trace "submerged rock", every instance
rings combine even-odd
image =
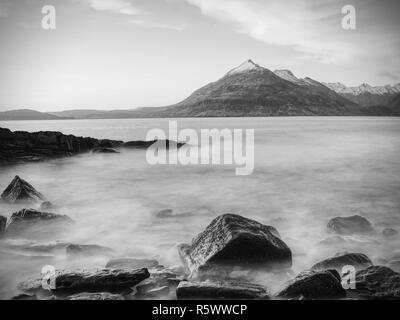
[[[341,274],[343,267],[349,265],[353,266],[357,271],[367,268],[373,265],[370,259],[366,255],[359,253],[347,253],[345,254],[341,254],[332,258],[327,259],[320,262],[314,265],[311,270],[317,271],[321,271],[333,269],[337,271]]]
[[[187,270],[191,273],[216,267],[227,267],[229,268],[237,266],[248,268],[267,267],[290,267],[292,263],[292,256],[291,251],[287,245],[280,239],[279,234],[276,229],[270,226],[263,225],[253,220],[232,214],[224,214],[214,219],[207,228],[194,239],[191,245],[180,245],[179,252],[182,260]]]
[[[0,235],[4,232],[6,227],[7,219],[6,217],[0,216]]]
[[[361,297],[368,298],[373,298],[400,299],[400,274],[387,267],[381,266],[373,266],[366,269],[360,271],[356,273],[356,289],[352,290]]]
[[[49,201],[45,201],[43,202],[42,202],[39,208],[41,210],[48,210],[53,208],[54,207],[52,203]]]
[[[66,246],[66,252],[67,256],[71,257],[92,256],[100,255],[103,256],[108,256],[113,254],[113,250],[110,248],[102,246],[96,245],[86,245],[70,244]]]
[[[229,280],[231,281],[207,281],[199,282],[183,281],[179,283],[176,292],[178,300],[222,300],[227,299],[242,300],[265,300],[269,299],[268,292],[261,286],[252,283],[241,281]]]
[[[331,219],[328,223],[327,227],[328,231],[333,233],[342,235],[361,234],[373,234],[375,231],[370,222],[365,218],[356,214],[355,216],[343,217],[338,217]]]
[[[90,293],[84,292],[86,293],[81,293],[73,295],[67,297],[68,300],[125,300],[125,298],[120,294],[112,294],[107,292],[95,293]]]
[[[335,270],[327,270],[325,271],[306,271],[301,273],[292,280],[286,286],[278,295],[278,297],[287,298],[321,299],[342,298],[346,296],[346,292],[342,287],[339,273]]]
[[[40,201],[44,199],[43,195],[36,190],[33,186],[26,181],[22,179],[17,175],[15,177],[8,186],[2,193],[1,197],[4,201],[12,203],[21,202],[33,202]]]
[[[392,228],[387,228],[382,231],[382,235],[387,239],[391,240],[395,239],[399,237],[399,232],[396,230]]]
[[[112,148],[102,147],[97,147],[92,150],[93,153],[119,153],[119,152]]]
[[[74,222],[72,219],[65,215],[59,215],[52,213],[43,212],[32,209],[23,209],[19,211],[14,213],[13,213],[7,223],[5,232],[7,236],[13,235],[22,232],[27,232],[32,231],[39,234],[44,233],[55,231],[70,225]]]
[[[113,259],[109,261],[108,262],[105,267],[106,268],[119,269],[136,269],[145,268],[150,269],[155,268],[160,266],[158,261],[153,259],[144,259],[124,258],[121,258],[117,259]]]

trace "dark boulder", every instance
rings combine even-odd
[[[226,281],[210,281],[196,282],[184,281],[180,282],[177,288],[176,293],[178,300],[223,300],[227,299],[238,300],[265,300],[269,299],[268,292],[262,286],[247,282],[232,280],[228,280]]]
[[[343,217],[338,217],[331,219],[328,223],[327,227],[328,231],[337,234],[345,235],[358,234],[373,234],[375,231],[370,222],[365,218],[356,214],[355,216]]]
[[[85,292],[86,293],[81,293],[73,295],[67,297],[68,300],[125,300],[125,298],[120,294],[113,294],[106,292],[95,293],[91,293]]]
[[[387,267],[381,266],[373,266],[366,269],[360,271],[356,273],[356,289],[352,290],[361,297],[365,298],[380,299],[400,299],[400,274]]]
[[[110,248],[102,246],[96,245],[84,245],[74,244],[70,244],[66,246],[66,253],[68,257],[77,257],[79,258],[83,256],[87,257],[88,256],[109,256],[113,254],[113,250]]]
[[[278,297],[285,298],[290,298],[321,299],[342,298],[346,296],[346,292],[342,287],[339,273],[335,270],[328,270],[324,271],[305,271],[301,273],[292,280],[286,286],[278,295]]]
[[[399,232],[396,230],[392,228],[385,228],[382,232],[382,234],[385,238],[390,240],[397,239],[399,236]]]
[[[155,268],[160,266],[158,261],[153,259],[145,259],[125,258],[120,258],[116,259],[113,259],[109,261],[108,262],[105,267],[105,268],[116,269],[138,269],[145,268],[150,269]]]
[[[357,271],[367,268],[373,265],[370,259],[366,255],[359,253],[347,253],[345,254],[341,254],[332,258],[324,260],[314,265],[311,270],[317,271],[321,271],[333,269],[337,271],[341,274],[343,267],[349,265],[353,266]]]
[[[65,215],[60,215],[52,213],[43,212],[32,209],[23,209],[19,211],[12,214],[7,223],[6,230],[5,232],[7,236],[18,234],[22,232],[31,232],[36,233],[39,235],[43,235],[47,233],[52,233],[63,229],[69,226],[73,223],[72,219]]]
[[[97,147],[92,150],[93,153],[119,153],[119,152],[112,148],[101,147]]]
[[[6,227],[7,219],[6,217],[0,216],[0,235],[4,232]]]
[[[207,228],[194,239],[191,245],[180,245],[179,252],[182,260],[187,270],[191,273],[217,267],[226,267],[230,268],[238,266],[247,268],[266,267],[290,267],[292,263],[292,256],[291,251],[287,245],[280,239],[279,234],[276,229],[270,226],[263,225],[253,220],[232,214],[224,214],[214,219]]]
[[[26,181],[22,179],[17,175],[3,192],[1,195],[1,197],[4,201],[12,203],[21,202],[33,202],[40,201],[44,199],[43,195],[37,191],[36,191],[34,187]]]

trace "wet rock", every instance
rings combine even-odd
[[[171,209],[164,209],[160,211],[155,215],[159,218],[164,218],[173,217],[174,213],[173,215],[173,210]]]
[[[363,298],[370,298],[377,299],[381,298],[390,299],[400,299],[400,274],[387,267],[381,266],[373,266],[366,269],[360,271],[356,273],[356,290],[351,290]]]
[[[343,267],[349,265],[353,266],[357,271],[370,267],[372,264],[371,260],[365,255],[360,253],[345,253],[347,254],[342,254],[329,259],[324,260],[314,265],[311,270],[317,271],[321,271],[333,269],[337,271],[341,274]]]
[[[125,298],[120,294],[112,294],[107,292],[95,293],[90,293],[84,292],[86,293],[81,293],[73,295],[67,297],[68,300],[125,300]]]
[[[141,299],[155,298],[156,297],[160,299],[176,299],[176,289],[182,278],[173,272],[168,270],[169,269],[165,269],[160,271],[152,272],[149,278],[143,281],[135,287],[136,290],[135,297]]]
[[[373,234],[375,231],[370,222],[365,218],[356,214],[355,216],[343,217],[338,217],[331,219],[328,223],[327,227],[328,231],[333,233],[342,235],[361,234]]]
[[[106,268],[119,269],[136,269],[145,268],[150,269],[155,268],[160,266],[158,261],[153,259],[144,259],[124,258],[121,258],[117,259],[113,259],[109,261],[108,262],[105,267]]]
[[[325,271],[305,271],[301,273],[292,280],[286,286],[278,295],[278,297],[285,298],[294,298],[317,299],[321,299],[342,298],[346,296],[346,292],[342,287],[339,273],[335,270],[327,270]]]
[[[7,219],[6,217],[0,216],[0,235],[4,232],[6,227]]]
[[[49,201],[45,201],[43,202],[42,202],[39,208],[39,210],[48,210],[53,208],[54,207],[52,203]]]
[[[393,261],[389,261],[386,266],[388,267],[394,271],[400,273],[400,260],[391,260]]]
[[[113,254],[113,250],[110,248],[102,246],[96,245],[86,245],[70,244],[66,246],[66,253],[68,257],[72,257],[93,256],[109,256]]]
[[[9,236],[18,234],[22,232],[26,233],[31,232],[34,234],[42,235],[46,233],[53,233],[73,224],[73,220],[65,215],[59,215],[52,213],[43,212],[32,209],[23,209],[19,211],[14,213],[13,213],[7,223],[6,228],[5,234]]]
[[[261,286],[252,283],[241,281],[230,280],[228,281],[209,281],[197,282],[183,281],[179,283],[176,292],[178,300],[222,300],[227,299],[242,300],[265,300],[269,299],[268,292]]]
[[[1,198],[5,201],[10,203],[23,202],[33,202],[40,201],[44,199],[43,195],[36,190],[33,186],[26,181],[22,179],[17,175],[11,182],[1,195]]]
[[[97,147],[92,150],[93,153],[119,153],[119,152],[112,148],[101,147]]]
[[[397,239],[399,236],[399,232],[396,230],[392,228],[385,228],[382,232],[382,234],[385,238],[390,240]]]
[[[253,220],[232,214],[225,214],[214,219],[207,228],[194,239],[191,245],[180,245],[179,252],[186,269],[191,273],[223,266],[229,268],[237,266],[248,268],[263,267],[290,267],[292,262],[292,256],[291,251],[287,245],[280,239],[279,234],[276,229],[270,226],[263,225]]]

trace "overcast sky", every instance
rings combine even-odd
[[[307,76],[324,82],[342,82],[347,85],[358,85],[365,82],[375,85],[400,83],[400,0],[173,0],[0,0],[0,110],[20,108],[32,108],[43,111],[83,108],[100,109],[123,109],[144,106],[162,106],[178,102],[200,87],[223,76],[226,72],[250,58],[268,69],[290,69],[299,77]],[[357,15],[357,29],[349,32],[341,28],[341,8],[347,4],[355,5]],[[48,31],[41,28],[42,8],[46,3],[56,7],[56,30]]]

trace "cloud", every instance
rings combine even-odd
[[[183,0],[188,3],[199,8],[202,14],[224,22],[232,23],[236,32],[247,35],[259,41],[274,45],[291,46],[301,53],[302,58],[313,58],[327,63],[350,62],[357,51],[351,44],[338,41],[330,38],[328,42],[324,28],[329,28],[327,23],[334,13],[340,14],[341,6],[338,2],[326,1],[322,4],[316,0],[288,0],[284,1],[278,0],[253,0],[249,1],[243,0]],[[340,15],[336,24],[340,25]]]
[[[398,72],[397,74],[392,72],[386,71],[382,72],[379,74],[384,77],[393,81],[398,81],[400,78]]]
[[[87,3],[95,10],[102,11],[106,11],[120,14],[129,15],[136,15],[140,13],[140,10],[132,5],[132,3],[127,0],[86,0]]]
[[[182,31],[186,29],[187,25],[185,24],[175,24],[159,23],[142,20],[131,20],[133,21],[129,21],[128,24],[132,24],[140,26],[146,28],[166,29],[177,31]]]

